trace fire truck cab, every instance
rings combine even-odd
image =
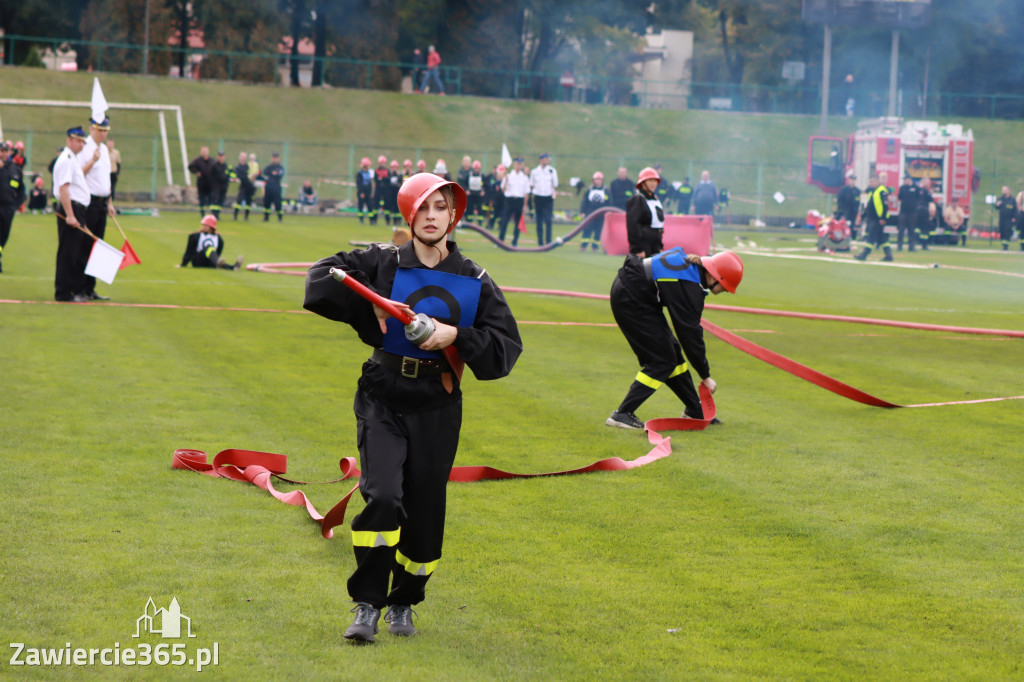
[[[969,222],[972,192],[977,190],[978,176],[973,165],[973,133],[958,124],[941,125],[933,121],[904,121],[900,118],[881,118],[861,121],[856,132],[847,138],[818,136],[810,137],[807,170],[807,183],[818,187],[828,194],[836,194],[843,185],[847,172],[852,171],[856,175],[858,188],[864,189],[871,174],[885,172],[890,193],[890,214],[893,221],[898,214],[897,194],[903,178],[909,175],[917,185],[925,178],[931,179],[931,191],[940,217],[944,208],[951,203],[961,207]],[[934,235],[941,237],[946,232],[941,217]]]

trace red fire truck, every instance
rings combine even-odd
[[[890,196],[891,222],[898,216],[897,191],[907,174],[917,183],[926,178],[930,178],[939,216],[946,205],[953,203],[961,207],[969,222],[972,192],[977,190],[980,178],[973,165],[973,134],[958,124],[941,125],[933,121],[904,121],[900,118],[882,118],[862,121],[856,132],[847,138],[818,136],[810,137],[807,171],[807,182],[830,194],[836,194],[843,185],[847,172],[853,170],[859,186],[863,190],[871,173],[886,172]],[[935,235],[940,242],[947,231],[939,218]]]

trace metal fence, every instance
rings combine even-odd
[[[742,85],[675,80],[671,81],[576,74],[571,88],[561,85],[561,73],[441,66],[439,71],[447,94],[552,101],[571,101],[651,108],[714,110],[772,113],[819,114],[821,106],[820,87]],[[309,84],[315,60],[323,68],[324,82],[334,87],[392,90],[415,87],[421,77],[412,63],[375,61],[341,58],[242,53],[230,51],[186,49],[185,78],[287,84],[293,60],[303,84]],[[60,55],[76,54],[78,60],[97,72],[176,74],[181,48],[164,46],[143,46],[132,44],[5,35],[5,60],[12,64],[16,54],[27,54],[31,47],[48,50],[49,68],[60,68]],[[1015,119],[1024,117],[1024,94],[923,93],[908,89],[899,95],[898,115]],[[853,89],[833,92],[829,105],[832,113],[843,114],[848,100],[853,100],[856,116],[874,116],[887,114],[888,89]]]

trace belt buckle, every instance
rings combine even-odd
[[[401,376],[409,378],[418,378],[420,363],[419,359],[403,356],[401,367]],[[407,369],[411,366],[412,369]]]

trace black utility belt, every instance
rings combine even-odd
[[[109,196],[104,196],[90,195],[90,204],[99,203],[105,203],[109,201],[110,197]]]
[[[446,361],[438,359],[424,359],[397,355],[376,348],[371,357],[372,361],[380,365],[396,371],[404,377],[411,378],[418,378],[428,376],[434,376],[452,371],[449,365]]]

